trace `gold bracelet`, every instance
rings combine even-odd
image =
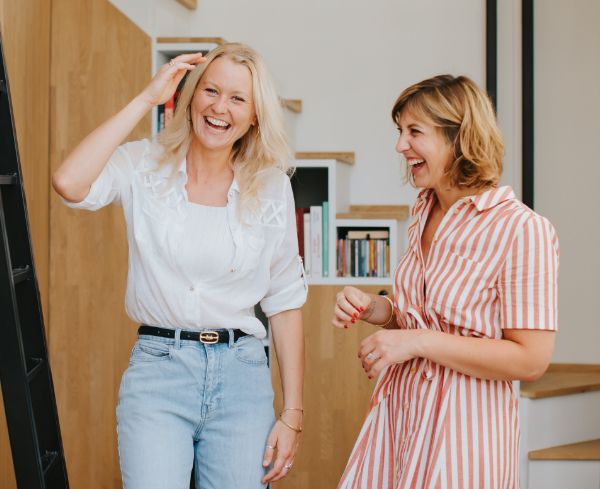
[[[392,319],[394,315],[394,304],[392,300],[386,295],[382,295],[381,297],[382,297],[388,301],[391,307],[391,312],[389,317],[386,322],[379,324],[379,326],[384,326],[388,324]]]
[[[303,408],[285,408],[281,410],[280,416],[286,411],[300,411],[303,415]]]
[[[294,427],[288,423],[280,416],[279,421],[283,423],[285,426],[294,431],[298,433],[301,433],[302,431],[302,427],[297,427],[299,428]]]

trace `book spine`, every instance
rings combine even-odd
[[[329,206],[326,200],[322,205],[322,273],[323,277],[329,277]]]
[[[322,277],[323,268],[322,253],[322,206],[311,206],[310,209],[311,237],[311,275],[314,277]]]
[[[303,223],[304,245],[304,258],[305,272],[308,277],[312,276],[311,249],[311,235],[310,216],[310,212],[303,213]]]

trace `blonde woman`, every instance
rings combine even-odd
[[[473,488],[514,489],[519,487],[518,454],[519,447],[518,406],[511,381],[537,379],[546,370],[554,346],[557,314],[558,241],[551,223],[522,204],[509,187],[498,187],[502,169],[503,145],[489,98],[469,78],[441,75],[418,83],[404,90],[393,107],[392,117],[400,133],[396,148],[406,161],[409,180],[422,190],[412,210],[413,220],[408,229],[409,245],[395,272],[393,300],[348,287],[338,294],[332,323],[339,328],[361,319],[385,328],[362,341],[358,353],[367,377],[378,379],[366,419],[339,485],[340,488],[391,488],[396,489]]]
[[[124,489],[188,489],[193,466],[196,488],[258,488],[284,477],[292,467],[302,425],[303,343],[301,312],[307,291],[297,245],[293,196],[287,172],[291,158],[284,131],[279,100],[260,56],[248,46],[233,43],[220,46],[205,57],[200,54],[180,55],[161,68],[150,84],[121,111],[90,134],[72,152],[53,176],[54,188],[72,208],[95,210],[114,202],[124,208],[129,246],[129,266],[126,306],[129,316],[141,325],[130,362],[121,382],[117,412],[118,445]],[[187,77],[173,120],[157,139],[121,143],[153,106],[167,102],[186,73]],[[266,355],[261,340],[267,332],[252,311],[258,302],[269,319],[281,371],[284,399],[283,411],[276,422],[273,411],[273,395]]]

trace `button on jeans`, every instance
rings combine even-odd
[[[242,337],[236,342],[207,345],[192,340],[179,340],[179,329],[174,339],[140,335],[133,349],[129,366],[122,378],[117,409],[118,448],[124,489],[189,489],[192,466],[195,470],[197,489],[256,489],[266,487],[260,481],[267,471],[261,466],[267,438],[274,423],[273,393],[267,359],[262,342],[253,336]]]

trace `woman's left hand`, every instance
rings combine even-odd
[[[272,464],[271,470],[265,476],[262,480],[262,484],[273,482],[282,479],[288,474],[292,467],[300,441],[300,433],[293,430],[278,420],[273,427],[268,437],[263,460],[263,465],[265,468]],[[295,427],[301,427],[302,423],[302,416],[301,412],[285,411],[285,421]]]
[[[392,330],[381,330],[369,336],[362,341],[359,349],[358,356],[362,363],[363,368],[370,379],[379,376],[382,370],[391,364],[402,363],[411,360],[419,355],[419,342],[422,334],[427,332],[424,330],[417,330],[396,329]]]

